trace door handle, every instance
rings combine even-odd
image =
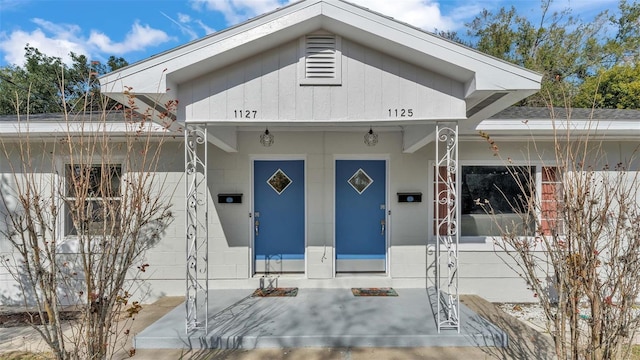
[[[381,220],[380,222],[381,228],[381,235],[384,235],[386,226],[385,220]]]
[[[254,227],[255,225],[255,236],[258,236],[259,234],[259,220],[255,220]]]

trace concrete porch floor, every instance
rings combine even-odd
[[[253,298],[251,289],[213,290],[209,292],[209,332],[185,333],[185,307],[183,303],[136,335],[133,346],[137,349],[239,349],[284,348],[409,347],[442,347],[447,346],[502,347],[507,345],[506,333],[464,305],[460,306],[462,327],[459,334],[454,330],[444,330],[438,334],[428,292],[424,289],[396,289],[398,297],[354,297],[349,289],[322,289],[300,288],[296,297],[281,297]]]

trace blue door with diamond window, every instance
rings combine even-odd
[[[385,272],[386,266],[386,162],[382,160],[336,160],[335,209],[336,272]]]
[[[304,272],[305,228],[305,215],[304,160],[255,160],[254,165],[254,207],[253,218],[255,269],[257,273]]]

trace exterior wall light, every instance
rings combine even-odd
[[[269,132],[268,128],[267,128],[264,133],[263,132],[260,136],[260,142],[263,146],[268,147],[270,147],[274,142],[274,135]]]
[[[368,146],[375,146],[378,142],[378,134],[374,132],[373,131],[371,127],[370,129],[364,136],[364,143]]]

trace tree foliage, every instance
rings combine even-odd
[[[601,69],[593,76],[588,77],[580,87],[573,101],[573,106],[577,107],[592,108],[640,109],[640,66],[636,65],[620,65],[609,69]]]
[[[640,45],[640,4],[620,0],[617,15],[611,15],[607,10],[596,16],[593,21],[586,23],[571,15],[571,9],[551,12],[553,0],[541,0],[539,22],[535,23],[529,17],[519,15],[515,7],[503,8],[496,12],[484,10],[467,25],[467,33],[472,39],[471,45],[481,51],[499,58],[541,73],[543,76],[541,93],[522,101],[521,105],[538,106],[563,105],[567,102],[571,103],[574,96],[580,93],[595,92],[592,84],[597,83],[604,87],[603,92],[616,87],[633,88],[627,76],[602,76],[603,73],[621,65],[632,66],[638,62]],[[628,90],[615,92],[624,98],[611,97],[610,101],[597,103],[603,107],[624,108],[636,106],[625,97]],[[575,105],[586,106],[582,99]],[[613,32],[612,37],[607,31]]]
[[[615,34],[613,38],[608,38],[603,48],[606,57],[603,66],[609,68],[619,64],[637,64],[640,59],[640,6],[637,2],[629,3],[625,0],[621,0],[619,4],[619,16],[609,16],[608,19],[611,28],[615,29]]]
[[[49,56],[40,52],[37,48],[27,45],[25,49],[25,62],[23,66],[9,66],[0,68],[0,115],[36,113],[56,113],[68,111],[74,112],[89,110],[98,111],[103,108],[113,106],[114,102],[101,103],[107,100],[100,97],[98,76],[128,65],[125,59],[111,56],[108,60],[106,65],[93,61],[89,61],[85,55],[70,53],[72,63],[68,65],[62,62],[61,58]]]
[[[595,35],[603,26],[603,17],[599,16],[593,23],[583,24],[570,15],[570,11],[550,12],[552,0],[543,0],[541,4],[540,23],[534,24],[529,18],[519,15],[514,6],[508,9],[502,8],[495,14],[485,9],[468,24],[468,35],[477,40],[474,44],[478,50],[516,64],[539,72],[543,75],[542,86],[542,93],[551,94],[552,101],[563,103],[561,96],[562,92],[555,83],[559,81],[568,81],[572,84],[577,84],[585,77],[589,68],[597,65],[600,59],[584,56],[586,48],[594,45],[593,40]],[[545,106],[545,97],[535,95],[523,101],[523,105],[536,106]]]

